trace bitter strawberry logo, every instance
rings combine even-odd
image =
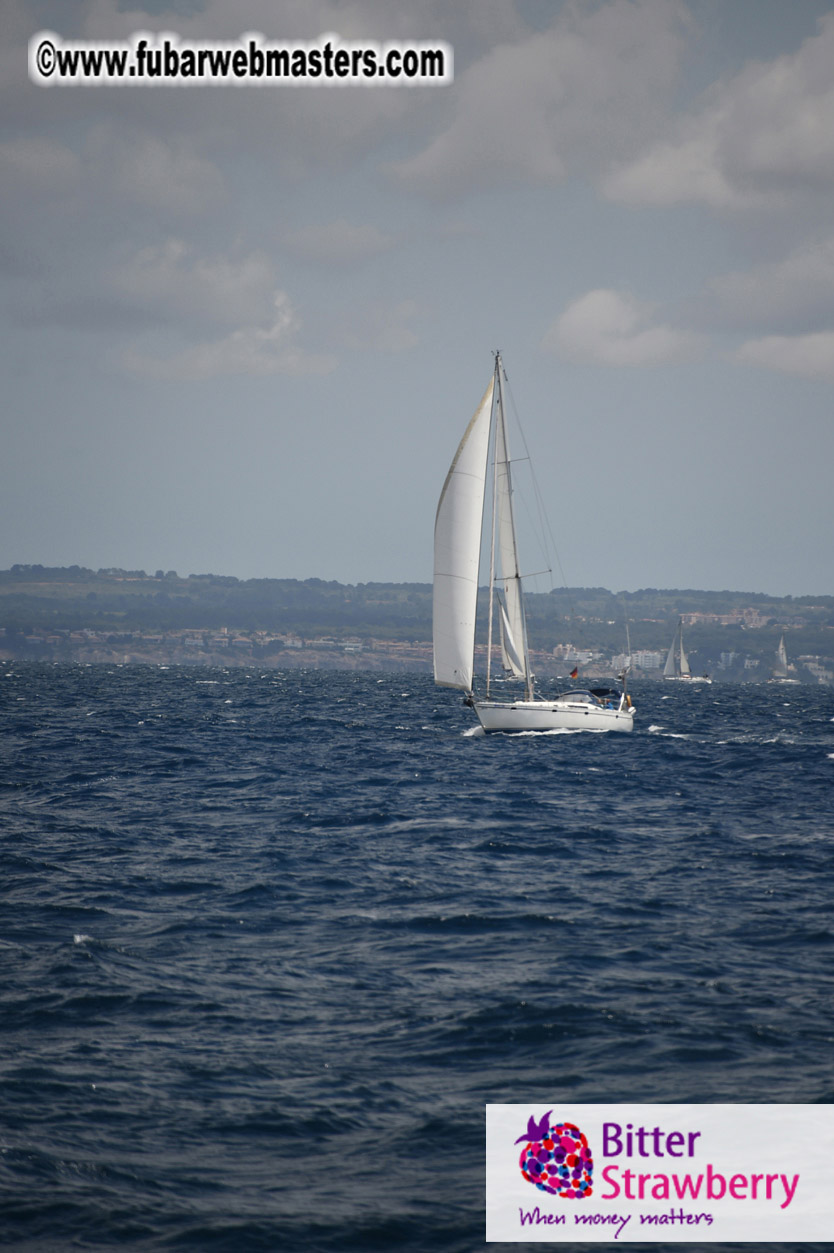
[[[524,1144],[519,1161],[522,1177],[542,1191],[566,1198],[581,1199],[592,1195],[593,1165],[592,1153],[586,1137],[576,1125],[566,1122],[551,1124],[551,1110],[537,1123],[532,1114],[528,1120],[527,1131],[514,1142]]]

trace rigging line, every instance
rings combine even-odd
[[[524,580],[545,575],[545,574],[552,575],[552,567],[547,568],[535,571],[521,571],[511,577]],[[496,586],[505,583],[505,576],[496,574],[495,579]]]
[[[530,455],[525,434],[509,380],[504,368],[504,378],[513,414],[526,457],[517,459],[529,463],[537,514],[537,522],[545,557],[553,556],[560,575],[562,585],[567,591],[567,584],[562,565],[561,559],[544,502],[544,498],[536,474],[534,464]],[[552,576],[552,567],[543,572]]]

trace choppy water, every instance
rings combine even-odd
[[[483,1246],[484,1106],[487,1102],[834,1102],[834,691],[807,687],[646,685],[635,692],[639,726],[633,735],[474,736],[470,712],[424,677],[135,667],[7,666],[0,668],[1,715],[0,1244],[24,1250],[90,1249],[467,1251]]]

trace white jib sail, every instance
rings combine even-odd
[[[504,670],[518,677],[524,677],[524,666],[514,639],[504,603],[503,597],[499,601],[499,614],[500,640],[502,663]]]
[[[439,501],[435,523],[433,617],[434,673],[436,683],[470,691],[472,687],[476,605],[490,424],[494,383],[493,378],[464,434],[446,479]]]
[[[500,567],[500,583],[503,593],[501,604],[503,622],[502,659],[505,667],[519,678],[527,678],[525,664],[525,626],[523,614],[522,587],[518,563],[517,548],[512,503],[512,487],[508,444],[503,413],[499,403],[496,414],[495,435],[497,537]]]
[[[675,661],[675,653],[677,641],[677,633],[670,646],[663,671],[664,677],[670,678],[675,676],[676,672]]]

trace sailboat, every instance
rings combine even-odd
[[[684,648],[683,633],[683,619],[681,618],[669,649],[664,667],[663,674],[665,679],[676,679],[697,682],[712,683],[708,675],[692,675],[688,658]]]
[[[789,677],[788,668],[788,661],[785,643],[784,633],[783,632],[777,651],[777,662],[772,675],[772,681],[787,683],[797,683],[800,681],[793,677]]]
[[[632,730],[634,712],[625,688],[572,691],[549,699],[537,696],[530,660],[521,573],[519,565],[503,387],[505,377],[500,353],[496,353],[492,379],[465,431],[446,478],[438,503],[434,539],[433,633],[435,683],[463,691],[485,731],[520,732],[562,730]],[[490,556],[486,691],[483,697],[476,697],[474,689],[475,634],[482,538],[487,527]],[[493,638],[497,634],[505,674],[523,682],[523,695],[518,699],[494,699],[491,693]],[[488,487],[490,450],[492,454],[491,482]]]

